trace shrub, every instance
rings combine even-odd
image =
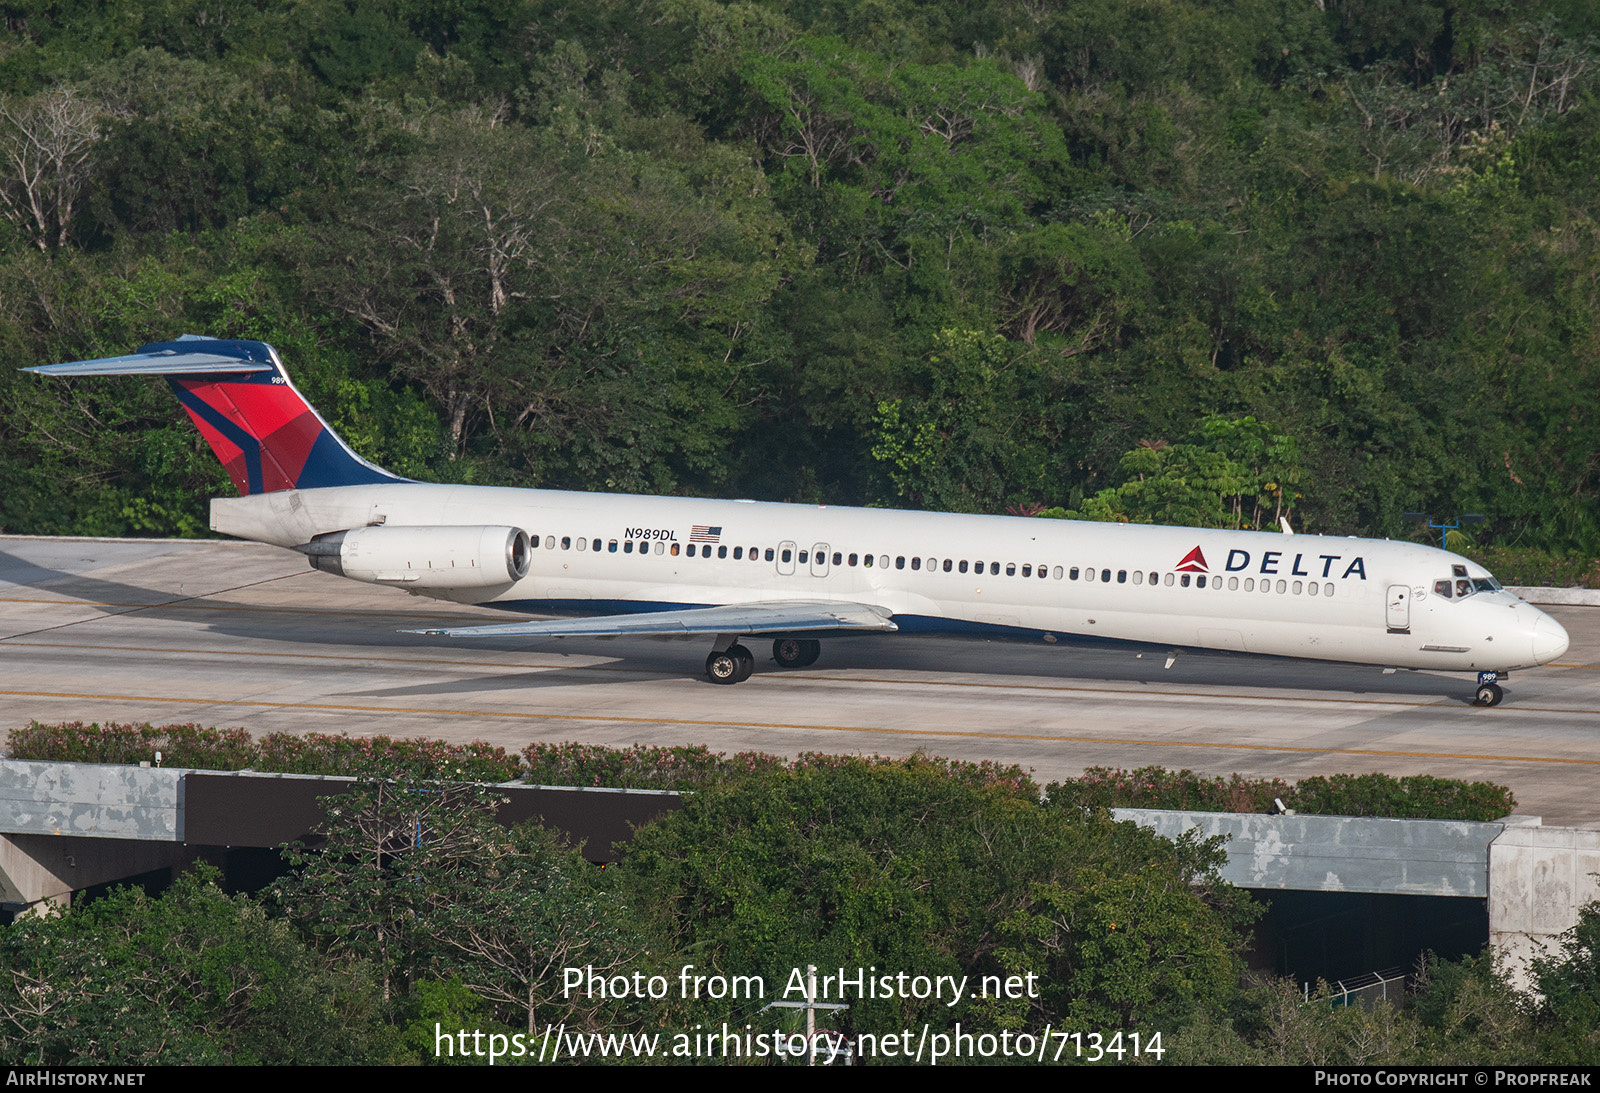
[[[1050,805],[1067,808],[1143,808],[1200,811],[1266,812],[1272,809],[1275,797],[1294,810],[1305,814],[1490,821],[1515,811],[1515,797],[1507,787],[1487,782],[1472,783],[1424,776],[1397,778],[1384,774],[1313,776],[1292,784],[1282,779],[1248,779],[1235,774],[1226,778],[1202,776],[1188,770],[1173,771],[1153,766],[1130,771],[1104,767],[1089,768],[1081,778],[1052,783],[1045,789]]]

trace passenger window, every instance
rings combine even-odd
[[[1063,567],[1059,566],[1055,566],[1052,570],[1052,575],[1054,579],[1059,580],[1063,578]]]
[[[1016,575],[1017,567],[1015,563],[1008,562],[1006,565],[1006,574],[1008,577]]]
[[[865,567],[872,567],[874,559],[872,555],[868,554],[863,556],[863,563]]]
[[[553,549],[555,544],[554,535],[545,537],[545,549]]]
[[[564,536],[561,540],[561,549],[568,550],[571,548],[571,540],[570,536]]]
[[[991,562],[989,568],[990,575],[999,575],[1000,569],[1000,564],[997,562]]]
[[[854,567],[858,565],[859,557],[857,553],[850,553],[848,556],[848,565]]]
[[[1091,568],[1087,568],[1084,572],[1085,580],[1092,582],[1095,580],[1095,571]]]
[[[660,541],[656,541],[654,549],[654,553],[658,555],[663,555],[665,548],[665,544]]]
[[[920,570],[922,561],[921,557],[913,557],[911,560],[911,568],[914,572]]]
[[[623,551],[625,554],[629,554],[633,553],[634,545],[634,540],[625,540],[623,546]]]
[[[578,538],[576,541],[576,548],[581,552],[586,551],[589,542],[584,538]],[[674,553],[676,553],[676,549],[674,549]]]
[[[1335,585],[1331,582],[1327,582],[1324,587],[1324,595],[1329,596],[1333,596],[1335,589]]]
[[[902,556],[897,556],[895,560],[895,568],[898,570],[904,570],[906,559]]]
[[[1239,579],[1236,577],[1230,577],[1228,580],[1228,588],[1230,591],[1239,589]]]
[[[1303,588],[1303,582],[1297,580],[1293,582],[1292,590],[1293,594],[1298,595],[1302,594]]]
[[[1189,587],[1191,582],[1191,578],[1189,574],[1186,573],[1181,576],[1180,583],[1182,587]]]
[[[725,546],[719,546],[717,555],[719,559],[726,559],[728,555],[728,548]]]
[[[1109,582],[1111,578],[1111,571],[1108,569],[1101,569],[1101,582]]]
[[[1032,568],[1031,564],[1024,564],[1022,567],[1022,575],[1024,578],[1028,578],[1032,576]]]
[[[612,553],[616,553],[618,546],[618,542],[615,540],[610,540],[608,544],[608,551]]]
[[[598,538],[592,539],[592,550],[599,553],[602,548],[602,540]]]
[[[1169,572],[1164,575],[1163,582],[1166,586],[1173,586],[1175,579],[1174,574]]]
[[[1135,571],[1133,575],[1133,583],[1140,586],[1143,582],[1144,575],[1143,571]]]
[[[774,548],[765,548],[764,557],[766,561],[770,562],[774,560]]]
[[[1072,567],[1069,572],[1070,579],[1074,581],[1078,580],[1080,575],[1079,567]]]
[[[1151,585],[1155,585],[1159,583],[1159,574],[1155,572],[1151,572],[1149,575],[1149,582]]]
[[[1286,592],[1287,582],[1281,579],[1277,581],[1276,590],[1278,594],[1283,594]]]
[[[1319,585],[1315,582],[1308,582],[1306,591],[1312,596],[1318,596],[1320,591]]]
[[[808,564],[809,551],[801,551],[798,556],[798,561],[801,565]]]
[[[842,552],[834,552],[832,558],[832,565],[837,566],[842,563]]]
[[[670,552],[671,556],[676,557],[680,555],[680,545],[674,541],[670,547]]]
[[[692,543],[687,546],[687,557],[697,557],[697,546]]]
[[[880,567],[887,568],[889,564],[889,558],[886,554],[882,556],[879,556],[879,561],[878,563]]]
[[[968,572],[969,564],[966,560],[960,561],[958,566],[959,572],[964,574]]]
[[[942,564],[942,570],[947,573],[952,571],[952,560],[948,559],[945,559]],[[961,571],[965,571],[964,565]]]
[[[1246,578],[1244,582],[1244,591],[1249,592],[1254,591],[1255,583],[1253,578]]]
[[[529,533],[530,544],[533,549],[538,549],[541,544],[541,536],[535,533]]]
[[[781,561],[787,563],[791,561],[792,553],[791,549],[783,549],[781,552]]]
[[[1119,584],[1123,584],[1127,583],[1127,571],[1123,570],[1119,570],[1117,574],[1117,581]]]
[[[1196,579],[1197,588],[1205,588],[1207,584],[1207,577],[1204,575],[1199,575]]]
[[[733,551],[733,556],[734,560],[742,560],[743,552],[743,547],[735,547]]]

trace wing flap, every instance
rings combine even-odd
[[[450,637],[585,637],[784,634],[823,631],[890,632],[898,630],[887,609],[864,604],[832,602],[780,602],[730,605],[564,620],[545,620],[463,627],[433,628],[401,632]]]

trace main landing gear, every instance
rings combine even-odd
[[[1498,684],[1497,680],[1504,677],[1504,673],[1488,672],[1479,672],[1478,685],[1473,705],[1480,707],[1493,707],[1500,704],[1504,696],[1504,691]]]
[[[746,647],[735,642],[708,655],[706,662],[706,676],[713,683],[730,685],[742,682],[749,678],[754,669],[754,657]],[[790,669],[807,667],[816,661],[820,654],[820,640],[781,638],[773,642],[773,659],[781,668]]]
[[[708,655],[706,662],[706,675],[711,682],[726,685],[730,685],[742,682],[749,678],[754,669],[754,658],[748,649],[738,644],[734,644],[721,651],[714,651]]]
[[[790,669],[807,667],[814,663],[820,655],[820,640],[781,638],[773,642],[773,659],[781,668]]]

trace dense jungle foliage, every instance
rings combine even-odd
[[[920,1030],[1040,1039],[1051,1029],[1084,1028],[1160,1046],[1134,1060],[1126,1038],[1104,1060],[1200,1063],[1588,1063],[1600,1060],[1600,905],[1530,970],[1539,998],[1516,993],[1484,958],[1455,963],[1425,959],[1403,1004],[1342,1008],[1324,986],[1244,977],[1247,928],[1260,909],[1215,874],[1223,851],[1191,837],[1173,843],[1097,808],[1042,806],[1033,787],[938,761],[877,762],[846,757],[732,773],[687,795],[682,808],[638,830],[622,863],[600,870],[545,828],[498,826],[492,786],[413,780],[407,756],[389,756],[327,806],[322,848],[288,847],[293,870],[256,895],[228,894],[203,864],[156,897],[136,888],[0,926],[0,1053],[15,1064],[342,1063],[459,1063],[457,1030],[476,1031],[480,1065],[498,1035],[502,1063],[528,1062],[555,1038],[569,1059],[700,1063],[734,1055],[725,1046],[693,1048],[694,1031],[798,1032],[804,1015],[763,1005],[794,994],[796,968],[868,968],[890,976],[948,976],[973,986],[959,1000],[846,988],[850,1008],[820,1015],[820,1025],[857,1039]],[[683,987],[686,975],[761,977],[761,994],[729,998]],[[982,994],[982,976],[1014,977],[1018,992]],[[1077,1062],[1073,1047],[1051,1039],[1047,1062]],[[636,982],[661,984],[596,992],[590,982]]]
[[[1487,513],[1481,541],[1591,558],[1600,550],[1600,9],[1582,0],[1006,0],[959,6],[916,0],[825,2],[414,0],[7,0],[0,66],[0,530],[38,533],[203,534],[205,499],[229,484],[156,381],[44,382],[16,366],[122,352],[185,332],[272,341],[312,400],[365,456],[420,479],[632,490],[1258,526],[1291,509],[1307,531],[1405,536],[1404,510]]]

